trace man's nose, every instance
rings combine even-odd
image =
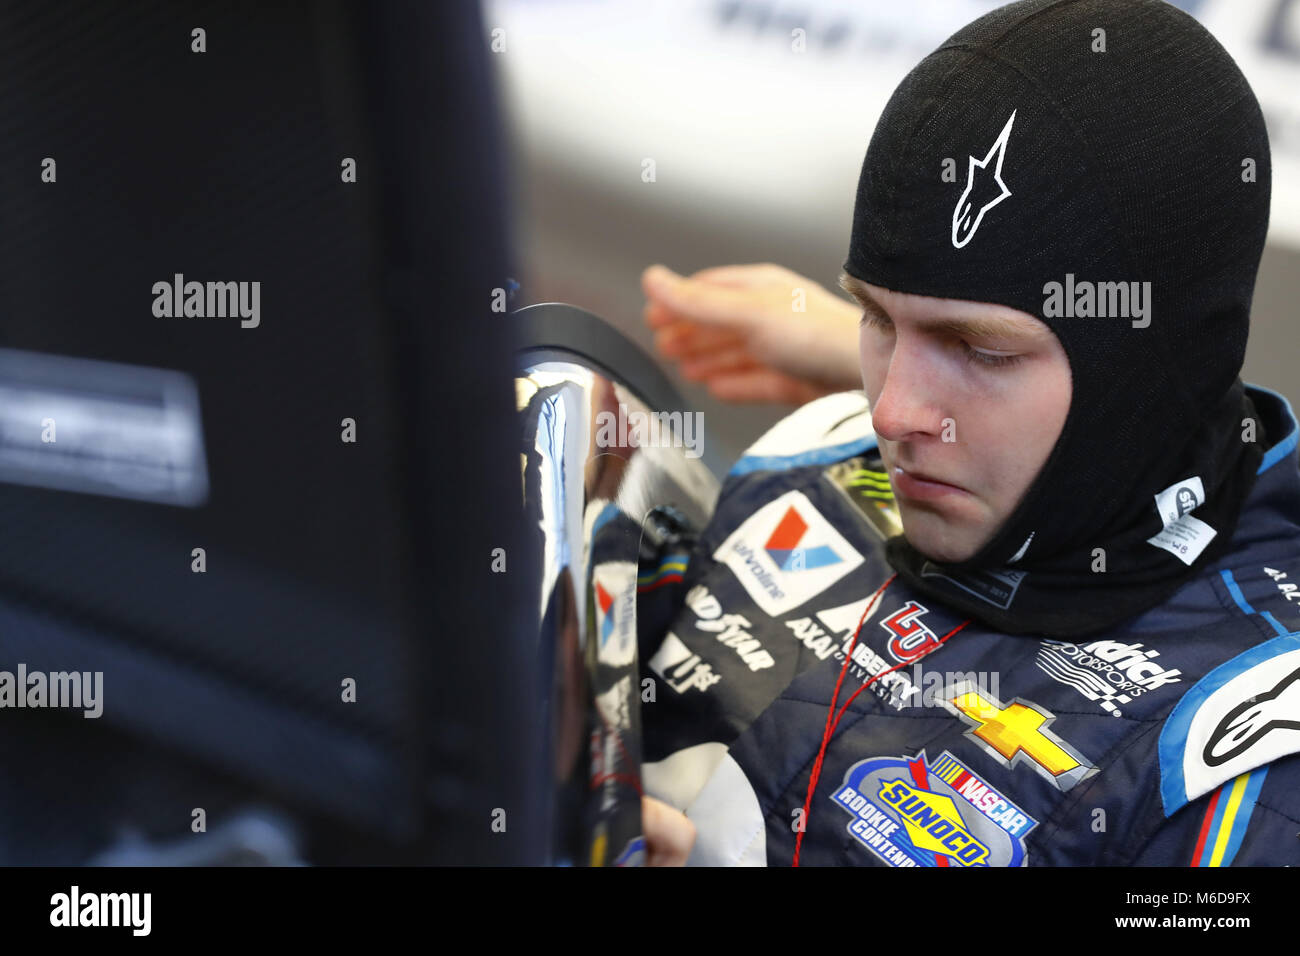
[[[942,371],[927,361],[923,351],[913,345],[897,342],[891,356],[884,383],[870,410],[874,429],[879,436],[888,441],[900,441],[923,434],[938,434],[942,419],[937,401]]]

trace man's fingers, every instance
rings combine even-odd
[[[770,277],[773,269],[781,268],[769,263],[760,264],[743,264],[711,267],[692,273],[691,280],[705,280],[716,284],[740,287],[753,286]]]
[[[703,357],[720,350],[743,347],[743,338],[737,334],[723,330],[709,328],[686,322],[677,322],[658,329],[655,334],[655,347],[663,356],[680,359]]]
[[[683,866],[689,857],[696,838],[695,826],[685,815],[671,806],[649,797],[642,797],[643,828],[647,846],[647,866]]]
[[[817,386],[761,366],[753,369],[718,374],[710,378],[707,384],[711,394],[720,400],[737,403],[761,403],[768,402],[801,405],[830,393],[836,389]]]
[[[709,379],[722,373],[734,373],[762,368],[746,349],[739,348],[717,350],[689,358],[683,358],[680,364],[681,375],[689,380]]]
[[[680,323],[683,319],[674,312],[655,300],[648,300],[643,312],[645,322],[652,329],[657,329]]]
[[[758,305],[748,290],[683,277],[660,265],[653,265],[642,273],[642,287],[647,297],[682,318],[724,327],[744,324],[752,321]]]

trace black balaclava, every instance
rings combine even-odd
[[[1053,330],[1068,356],[1073,382],[1071,405],[1059,440],[1018,507],[977,555],[961,563],[936,564],[898,535],[887,542],[887,559],[914,588],[1003,631],[1068,637],[1099,631],[1158,604],[1225,551],[1262,458],[1263,429],[1240,380],[1254,283],[1267,228],[1270,191],[1270,148],[1258,102],[1230,56],[1196,20],[1161,0],[1023,0],[995,10],[955,34],[904,78],[878,122],[862,168],[845,271],[871,284],[906,293],[1001,304],[1035,315]],[[1147,318],[1084,316],[1121,304],[1102,283],[1151,283]],[[1060,284],[1063,314],[1056,314],[1050,283]]]

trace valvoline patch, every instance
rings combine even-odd
[[[851,817],[846,829],[859,843],[889,866],[1022,866],[1026,860],[1025,838],[1038,822],[946,751],[931,765],[924,751],[914,757],[877,757],[860,761],[849,768],[840,787],[829,798]]]

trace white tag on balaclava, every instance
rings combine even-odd
[[[1193,476],[1170,486],[1155,496],[1156,507],[1164,527],[1162,531],[1147,540],[1149,544],[1166,550],[1190,566],[1215,536],[1217,532],[1206,523],[1192,516],[1189,512],[1206,500],[1202,481],[1199,476]]]

